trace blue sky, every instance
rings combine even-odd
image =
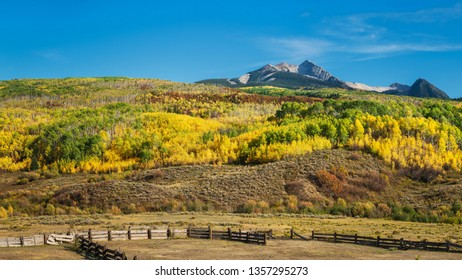
[[[419,77],[426,78],[453,97],[462,97],[460,82],[462,75],[462,0],[417,1],[413,0],[367,1],[350,0],[310,1],[293,0],[279,1],[167,1],[88,1],[33,1],[19,0],[2,2],[0,22],[0,79],[116,76],[161,78],[176,81],[191,82],[206,78],[235,77],[270,63],[288,62],[298,64],[307,59],[319,64],[340,79],[376,85],[387,85],[394,82],[411,84]]]

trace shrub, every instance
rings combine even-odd
[[[6,209],[2,207],[0,207],[0,218],[3,219],[8,218],[8,215]]]
[[[259,214],[260,213],[264,214],[269,212],[269,204],[265,201],[259,201],[256,206],[256,210]]]
[[[371,202],[354,202],[350,210],[352,216],[367,217],[371,218],[372,217],[374,216],[375,209],[375,205]]]
[[[416,180],[427,183],[431,182],[437,178],[438,176],[442,174],[442,171],[434,168],[432,167],[426,167],[422,168],[418,166],[409,166],[411,167],[404,168],[400,170],[400,174],[408,177],[414,180]]]
[[[284,188],[287,193],[287,194],[295,196],[300,199],[306,199],[308,198],[306,192],[304,183],[300,181],[291,181],[293,182],[289,182],[284,185]]]
[[[24,185],[29,183],[29,179],[27,178],[23,178],[16,180],[16,184],[20,185]]]
[[[122,211],[117,206],[113,205],[110,210],[109,212],[113,215],[121,215],[122,213]]]
[[[48,215],[56,215],[56,207],[55,209],[54,205],[50,204],[47,204],[45,210],[45,214]]]
[[[328,195],[332,196],[335,198],[337,198],[343,190],[343,185],[341,181],[340,181],[338,177],[325,170],[321,170],[316,173],[316,177],[319,184],[324,193]]]
[[[361,156],[357,153],[356,152],[352,152],[348,158],[349,159],[353,161],[357,161],[360,160]]]
[[[289,212],[293,213],[297,211],[298,209],[298,200],[296,196],[290,195],[292,196],[288,196],[285,203],[288,211]]]
[[[152,174],[150,174],[144,177],[144,180],[148,181],[153,180],[160,179],[164,178],[165,174],[165,172],[163,170],[157,169],[153,171]]]
[[[392,213],[392,211],[390,207],[386,204],[382,203],[379,203],[376,208],[377,217],[381,218],[385,217],[389,217]]]
[[[349,212],[346,201],[344,199],[340,198],[338,198],[336,202],[331,209],[331,214],[336,215],[345,215],[349,214]]]
[[[254,213],[257,205],[257,202],[254,200],[247,200],[244,204],[242,208],[243,212],[246,213]]]
[[[388,176],[384,174],[380,174],[377,172],[371,172],[365,180],[364,183],[364,187],[365,187],[370,190],[380,193],[381,192],[388,186],[389,182]]]
[[[198,212],[203,211],[206,207],[206,206],[201,200],[197,199],[195,199],[195,200],[187,202],[187,206],[186,206],[188,211],[193,211]]]

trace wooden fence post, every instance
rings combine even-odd
[[[315,232],[316,231],[312,230],[312,234],[311,239],[314,239],[315,237]]]
[[[208,227],[209,235],[209,239],[212,239],[213,237],[212,229],[210,225]]]
[[[112,241],[112,234],[111,230],[108,230],[108,241]]]
[[[150,227],[147,232],[148,236],[148,239],[151,240],[152,238],[152,231]]]
[[[190,238],[191,236],[191,225],[189,225],[187,231],[187,237]]]
[[[43,234],[43,237],[44,245],[48,244],[47,243],[46,244],[47,240],[46,234]]]
[[[380,247],[380,236],[377,236],[377,247]]]
[[[128,240],[131,240],[131,226],[129,226],[127,236],[128,236]]]
[[[400,238],[400,249],[404,249],[405,247],[404,243],[404,239],[402,238]]]
[[[88,238],[91,243],[92,240],[92,234],[91,227],[88,231]]]
[[[251,232],[247,231],[246,236],[246,241],[248,244],[250,237],[250,233]]]
[[[337,242],[337,234],[338,233],[334,232],[334,242]]]
[[[265,231],[264,236],[264,244],[266,247],[267,243],[267,234]]]
[[[232,238],[232,233],[231,228],[228,227],[227,231],[228,229],[228,239],[231,240]]]
[[[446,242],[446,251],[449,252],[450,250],[450,242],[448,239]]]
[[[294,235],[294,232],[292,227],[290,230],[290,239],[293,239]]]
[[[357,244],[358,244],[358,236],[356,232],[355,235],[355,239],[354,243]]]
[[[424,238],[423,243],[424,250],[427,250],[427,240],[425,239]]]
[[[172,233],[170,228],[168,226],[167,231],[167,239],[170,239],[172,237]]]

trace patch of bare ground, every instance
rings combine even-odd
[[[42,246],[22,247],[4,248],[0,248],[0,260],[80,260],[84,258],[72,250],[71,246],[58,245],[60,246]]]
[[[118,248],[126,253],[129,258],[133,258],[136,255],[138,259],[151,260],[182,260],[186,259],[199,260],[292,260],[411,260],[415,259],[430,260],[462,260],[462,254],[454,253],[431,252],[412,250],[403,251],[347,244],[337,244],[325,242],[313,241],[289,240],[269,240],[267,246],[251,245],[238,242],[219,240],[177,239],[171,240],[149,240],[127,241],[117,241],[103,242],[112,248]]]

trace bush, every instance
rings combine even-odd
[[[296,196],[298,199],[305,200],[308,198],[306,192],[304,183],[300,181],[293,181],[285,184],[284,187],[285,191],[290,195]]]
[[[336,215],[347,215],[349,214],[349,210],[347,206],[347,204],[345,200],[341,198],[338,198],[336,202],[331,209],[331,214]]]
[[[380,218],[387,217],[391,216],[392,212],[391,208],[386,204],[382,203],[379,203],[376,208],[377,217]]]
[[[9,217],[8,216],[6,209],[2,207],[0,207],[0,219],[4,219]]]
[[[117,206],[113,205],[110,210],[109,212],[113,215],[121,215],[122,213],[122,211]]]
[[[325,170],[321,170],[316,173],[316,177],[319,184],[324,193],[331,196],[335,198],[337,198],[343,190],[343,185],[341,181],[340,181],[338,177]]]
[[[285,202],[287,209],[288,212],[293,213],[297,212],[298,208],[298,200],[296,196],[290,195],[292,196],[288,196]]]
[[[255,213],[256,205],[257,207],[257,202],[254,200],[248,200],[243,204],[242,208],[242,212],[250,214],[251,213]]]
[[[375,207],[375,205],[371,202],[354,202],[350,210],[352,216],[365,217],[371,218],[374,217]]]
[[[379,193],[381,192],[388,186],[389,182],[388,176],[384,174],[380,174],[377,172],[371,172],[365,180],[364,183],[364,187],[375,192]]]
[[[428,167],[421,168],[418,166],[413,166],[405,168],[404,168],[400,170],[400,174],[408,177],[414,180],[416,180],[427,183],[431,182],[436,179],[439,175],[442,175],[442,171],[436,169],[432,167]]]
[[[16,180],[16,184],[19,185],[24,185],[29,183],[29,179],[27,178],[23,178]]]

